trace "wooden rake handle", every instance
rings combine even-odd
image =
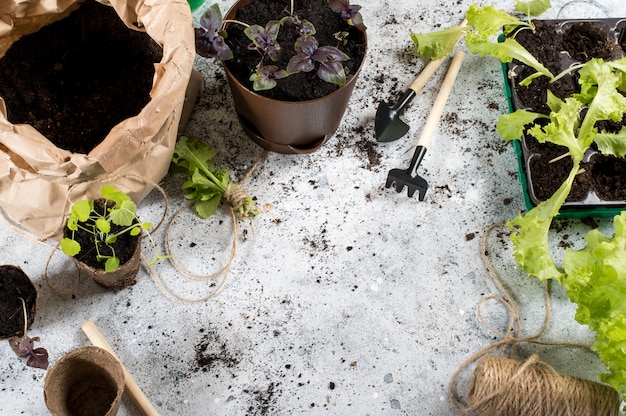
[[[426,120],[419,137],[417,145],[427,148],[434,134],[455,81],[460,69],[465,56],[464,52],[459,50],[455,53],[445,77],[431,110]]]

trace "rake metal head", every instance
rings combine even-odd
[[[411,198],[415,192],[419,190],[419,200],[423,201],[428,188],[428,184],[425,179],[421,177],[417,174],[417,170],[427,150],[425,146],[418,145],[415,150],[408,168],[406,169],[400,169],[396,168],[389,171],[385,187],[389,188],[395,183],[395,189],[399,194],[403,189],[405,185],[407,187],[408,195]]]
[[[425,200],[425,195],[428,188],[428,184],[426,180],[418,175],[413,177],[410,169],[393,169],[389,171],[385,186],[388,188],[395,184],[395,190],[400,194],[406,185],[409,198],[412,197],[417,190],[419,193],[417,198],[421,201]]]

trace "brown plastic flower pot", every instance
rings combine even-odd
[[[63,356],[47,373],[44,384],[44,394],[46,406],[54,416],[90,415],[95,416],[112,416],[117,414],[125,385],[123,367],[110,353],[103,349],[95,346],[84,346],[76,349]]]
[[[365,60],[365,55],[360,66],[354,73],[347,83],[332,93],[320,98],[304,101],[282,101],[265,97],[256,93],[240,82],[228,68],[226,64],[223,65],[232,94],[235,108],[240,124],[247,135],[256,143],[267,150],[280,153],[295,154],[309,153],[318,150],[337,130],[347,107],[359,74]],[[225,16],[225,20],[231,20],[235,18],[238,9],[249,4],[255,0],[240,0],[235,3]],[[367,48],[366,32],[361,32],[364,42]]]

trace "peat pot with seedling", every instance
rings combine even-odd
[[[27,331],[34,322],[37,306],[37,300],[38,294],[35,286],[26,273],[19,267],[12,265],[0,265],[0,339],[8,339],[11,348],[17,356],[26,360],[26,366],[47,369],[48,365],[48,353],[45,348],[35,347],[35,343],[39,341],[39,337],[29,337]]]
[[[208,8],[195,31],[197,54],[206,57],[214,57],[222,61],[234,101],[235,108],[242,128],[253,141],[268,150],[283,153],[304,153],[316,151],[333,135],[341,122],[365,58],[367,46],[366,29],[357,5],[351,5],[348,0],[238,0],[222,19],[219,7],[215,4]]]
[[[576,320],[596,332],[593,347],[608,371],[600,375],[601,380],[615,388],[623,396],[626,392],[626,356],[623,352],[626,330],[626,216],[626,163],[624,159],[626,152],[626,56],[624,52],[626,25],[624,19],[609,19],[554,21],[531,20],[530,15],[541,14],[550,3],[543,0],[527,2],[517,2],[517,11],[526,17],[520,19],[495,8],[471,5],[466,15],[469,25],[449,28],[435,33],[412,35],[419,51],[432,58],[443,56],[462,38],[471,53],[498,57],[505,66],[505,78],[511,101],[511,112],[500,117],[496,127],[502,138],[515,142],[520,168],[520,179],[529,191],[527,211],[508,222],[515,260],[529,275],[542,281],[553,279],[566,288],[569,298],[577,304]],[[595,228],[585,236],[585,247],[578,250],[566,248],[561,265],[556,263],[552,254],[548,236],[553,219],[560,215],[581,218],[588,215],[613,216],[614,235],[607,237]],[[542,180],[558,178],[558,182],[545,188]],[[540,173],[543,168],[549,169],[547,174]]]
[[[62,251],[78,260],[81,270],[86,272],[95,282],[104,287],[118,289],[134,284],[141,262],[141,240],[145,232],[156,252],[155,244],[149,232],[151,224],[147,222],[140,222],[136,212],[136,205],[128,195],[111,186],[103,186],[101,192],[102,197],[95,200],[79,200],[72,207],[64,229],[64,236],[60,243]],[[165,256],[156,255],[147,265],[151,265]]]

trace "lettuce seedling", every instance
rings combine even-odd
[[[233,58],[232,51],[225,42],[226,33],[224,23],[238,24],[245,27],[244,34],[252,41],[247,49],[260,53],[260,60],[249,78],[255,91],[267,90],[275,87],[279,80],[296,73],[313,71],[317,68],[316,74],[321,80],[341,86],[347,82],[346,70],[341,63],[349,59],[348,55],[341,51],[338,47],[347,43],[347,32],[339,32],[335,35],[338,41],[338,46],[321,46],[315,37],[316,30],[312,22],[294,15],[294,1],[292,0],[288,15],[278,19],[270,20],[265,26],[248,24],[237,20],[231,20],[224,22],[218,5],[214,4],[209,7],[201,19],[201,27],[195,29],[197,53],[202,56],[226,60]],[[266,63],[266,57],[273,62],[278,62],[283,51],[277,40],[282,27],[297,31],[298,35],[293,47],[297,54],[288,61],[287,68],[283,69]],[[328,0],[328,6],[349,24],[362,30],[366,30],[358,5],[350,5],[349,0]]]
[[[176,143],[172,161],[173,170],[181,170],[186,173],[186,180],[181,187],[187,191],[185,198],[195,201],[195,208],[198,215],[202,218],[207,218],[215,213],[223,198],[227,198],[235,192],[241,191],[240,185],[230,180],[229,170],[216,169],[213,162],[216,152],[214,148],[209,148],[197,137],[181,136]],[[246,194],[231,200],[233,208],[240,218],[249,218],[258,215],[260,211],[250,196]]]
[[[132,236],[137,236],[145,231],[151,242],[156,254],[156,246],[149,232],[151,222],[140,222],[136,212],[137,206],[128,195],[112,186],[106,185],[101,188],[101,194],[103,202],[100,210],[94,200],[80,200],[72,205],[70,214],[67,220],[66,227],[70,233],[70,237],[64,237],[60,243],[61,250],[66,254],[73,257],[79,254],[83,249],[79,242],[75,240],[75,234],[80,229],[92,235],[97,262],[104,262],[104,268],[106,272],[112,272],[118,269],[120,265],[120,260],[116,255],[113,245],[121,234],[128,233]],[[151,265],[168,256],[156,255],[147,265]],[[101,245],[106,246],[109,253],[100,252]],[[113,233],[113,224],[122,228]]]
[[[594,347],[609,373],[599,375],[601,379],[612,386],[622,394],[626,394],[626,357],[623,350],[626,340],[626,304],[623,300],[626,287],[626,212],[614,217],[615,235],[611,238],[604,237],[596,229],[589,232],[585,238],[587,245],[583,250],[566,249],[562,268],[556,264],[549,250],[548,233],[553,220],[558,214],[570,191],[587,150],[595,143],[602,153],[620,157],[626,155],[626,127],[617,132],[598,132],[596,125],[601,120],[621,121],[626,113],[626,57],[611,62],[594,59],[566,71],[577,71],[582,92],[561,101],[548,90],[547,103],[551,111],[548,116],[523,110],[501,116],[496,127],[501,136],[506,140],[517,140],[524,133],[534,137],[541,143],[553,143],[566,147],[573,162],[572,168],[566,180],[552,196],[523,215],[519,215],[507,224],[514,232],[511,236],[516,261],[528,274],[541,280],[553,279],[566,288],[569,298],[578,305],[576,316],[577,321],[588,326],[595,331]],[[550,120],[546,125],[535,122],[541,119]],[[579,115],[586,109],[582,121]]]
[[[11,348],[17,356],[27,360],[26,365],[32,367],[44,369],[48,369],[49,361],[47,349],[41,347],[37,348],[34,347],[34,343],[40,341],[39,337],[30,338],[27,334],[28,325],[27,310],[25,302],[23,298],[18,298],[21,300],[24,317],[24,329],[22,337],[14,336],[8,340]]]
[[[562,101],[548,91],[547,102],[551,111],[548,116],[519,109],[513,113],[501,115],[496,125],[499,134],[506,140],[517,140],[524,133],[534,137],[541,143],[549,142],[566,147],[573,162],[573,166],[567,179],[552,197],[536,206],[523,216],[521,214],[508,224],[517,231],[512,237],[515,248],[515,256],[519,264],[531,275],[541,279],[554,278],[561,282],[564,276],[562,271],[557,269],[547,248],[547,235],[552,219],[556,216],[570,191],[585,153],[595,141],[605,154],[619,156],[623,154],[626,141],[626,129],[618,133],[603,132],[599,135],[595,124],[601,120],[621,121],[626,111],[626,98],[623,94],[622,80],[626,73],[626,57],[609,63],[599,59],[593,59],[578,67],[579,82],[581,86],[581,92]],[[548,124],[544,125],[537,123],[538,119],[549,119]],[[583,108],[587,109],[581,122],[580,115]]]
[[[471,4],[466,14],[467,25],[462,24],[436,32],[420,34],[411,32],[411,38],[417,47],[418,53],[432,59],[436,59],[450,54],[457,43],[462,39],[471,53],[483,56],[490,55],[496,57],[503,63],[507,63],[515,59],[535,69],[536,73],[521,81],[519,85],[528,85],[534,78],[544,75],[552,80],[555,76],[512,37],[507,37],[501,42],[497,41],[500,34],[510,34],[515,30],[524,29],[535,30],[529,16],[541,14],[551,6],[548,0],[534,0],[527,3],[517,0],[516,11],[528,13],[528,21],[523,21],[501,10],[496,9],[492,6],[479,7],[475,4]]]

